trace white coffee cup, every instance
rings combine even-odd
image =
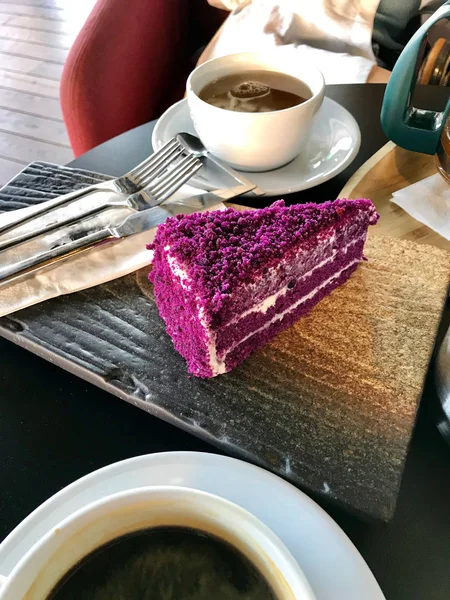
[[[226,500],[208,493],[186,488],[165,486],[135,489],[115,494],[95,502],[72,514],[38,541],[19,562],[8,577],[4,578],[0,593],[0,600],[45,600],[56,585],[72,567],[94,550],[118,537],[140,530],[154,527],[177,526],[202,530],[228,542],[246,556],[266,579],[278,600],[314,600],[314,595],[303,573],[295,560],[275,534],[258,519],[240,507]]]
[[[248,171],[264,171],[277,168],[293,160],[301,151],[310,132],[313,118],[323,102],[324,94],[324,78],[319,70],[300,61],[291,48],[280,48],[269,53],[246,53],[230,55],[208,61],[195,69],[187,80],[187,96],[190,113],[197,133],[206,148],[216,156],[238,169]],[[283,110],[260,113],[251,113],[237,112],[213,106],[199,98],[199,94],[206,85],[214,80],[227,75],[248,71],[249,70],[264,70],[280,72],[293,76],[305,84],[305,97],[309,96],[308,87],[313,95],[303,103]]]

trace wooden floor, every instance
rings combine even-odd
[[[0,185],[4,184],[31,161],[42,160],[58,163],[67,163],[73,156],[62,118],[59,100],[59,83],[63,67],[69,48],[96,0],[0,0]]]

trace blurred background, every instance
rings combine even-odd
[[[201,55],[208,59],[208,43],[229,13],[215,9],[251,4],[251,0],[100,0],[74,48],[67,65],[62,97],[67,126],[77,155],[121,132],[157,117],[172,103],[183,96],[185,78]],[[75,39],[97,0],[0,0],[0,186],[4,185],[26,165],[36,160],[65,164],[74,157],[63,119],[60,103],[60,82],[64,64]],[[444,0],[380,0],[372,46],[378,64],[388,77],[404,45],[421,24],[442,4]],[[420,58],[418,83],[428,85],[450,85],[450,20],[443,20],[429,33]],[[114,26],[128,16],[128,28],[140,28],[139,34]],[[395,16],[414,12],[400,28]],[[303,15],[308,3],[297,1]],[[315,14],[310,4],[308,19],[313,19]]]
[[[4,184],[32,160],[42,160],[60,163],[71,161],[73,155],[62,118],[59,100],[59,83],[63,67],[68,51],[96,0],[0,0],[0,185]]]

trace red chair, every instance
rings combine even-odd
[[[98,0],[69,53],[62,75],[60,95],[63,114],[73,151],[78,156],[105,141],[128,130],[158,117],[170,104],[183,97],[186,77],[195,64],[194,52],[208,42],[225,18],[226,13],[210,7],[205,0]]]

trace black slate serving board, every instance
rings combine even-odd
[[[351,280],[318,305],[309,315],[231,373],[207,381],[188,377],[183,359],[174,350],[157,311],[145,269],[103,285],[28,308],[0,320],[0,334],[147,411],[197,435],[236,456],[264,466],[300,486],[333,499],[350,508],[376,518],[389,519],[393,514],[405,457],[447,287],[450,269],[447,253],[438,249],[375,237],[366,245],[370,262],[360,267]],[[0,192],[0,211],[18,209],[107,177],[82,171],[35,162]]]

